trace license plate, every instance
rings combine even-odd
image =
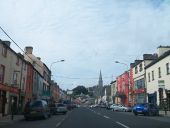
[[[32,111],[31,114],[35,114],[36,112],[37,111]]]
[[[142,111],[138,111],[136,112],[142,113]]]

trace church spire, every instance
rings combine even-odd
[[[103,86],[103,83],[101,70],[100,69],[99,81],[98,85],[101,86]]]

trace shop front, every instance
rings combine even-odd
[[[3,116],[4,116],[9,113],[11,109],[10,109],[13,102],[14,107],[18,108],[17,107],[18,92],[19,92],[17,87],[13,87],[6,85],[0,83],[0,115]]]
[[[135,104],[141,103],[145,103],[146,101],[145,93],[145,89],[144,88],[140,88],[142,89],[135,90]]]

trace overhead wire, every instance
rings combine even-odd
[[[15,41],[7,34],[7,33],[0,25],[0,28],[5,35],[19,48],[23,53],[25,53],[26,56],[33,61],[35,61],[29,56],[28,55]],[[42,66],[35,62],[40,68],[44,68]]]

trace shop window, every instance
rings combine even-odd
[[[1,65],[0,66],[0,83],[3,83],[4,82],[5,70],[5,66]]]
[[[7,48],[8,47],[4,46],[2,48],[2,55],[5,57],[7,57]]]
[[[167,75],[169,75],[170,73],[169,67],[169,63],[166,63],[166,67]]]

